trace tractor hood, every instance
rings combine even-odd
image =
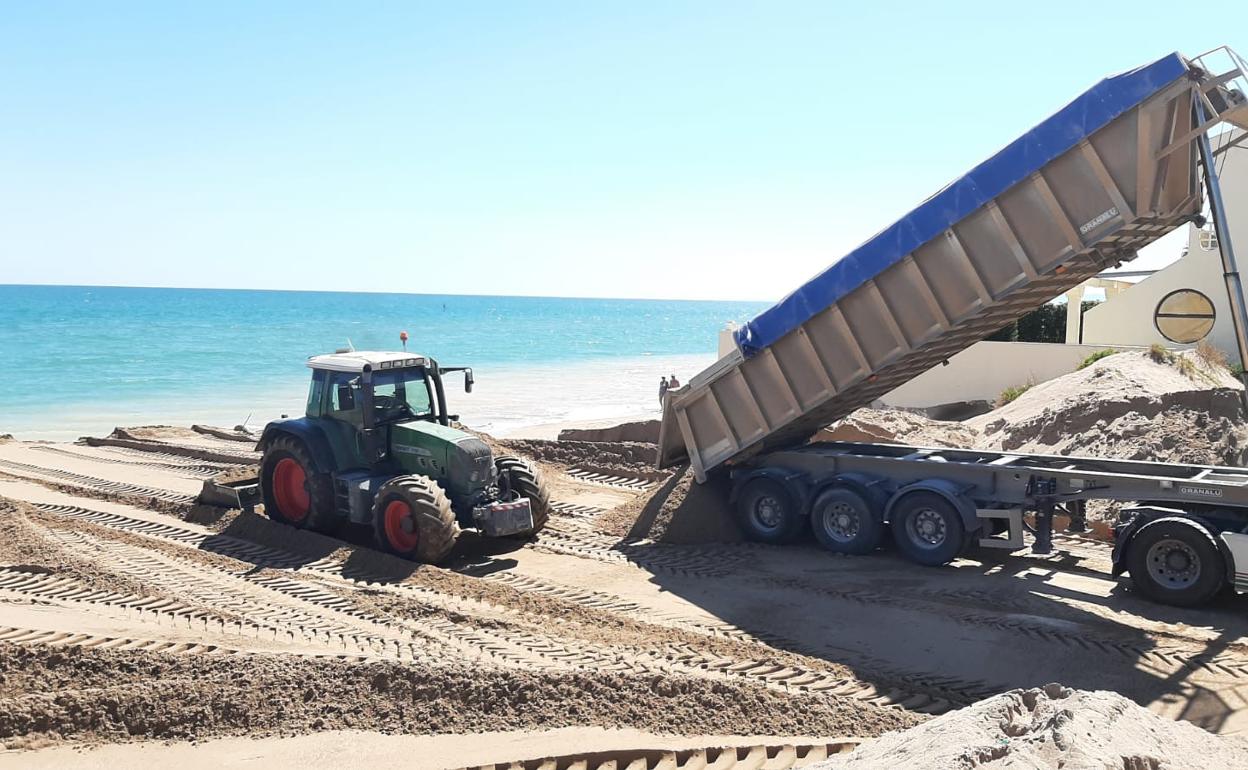
[[[404,470],[444,481],[449,491],[455,494],[467,494],[483,488],[495,481],[496,472],[491,451],[486,443],[467,432],[425,420],[414,420],[391,425],[390,445],[393,458]]]

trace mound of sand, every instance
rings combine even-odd
[[[979,439],[978,431],[965,423],[934,420],[921,414],[897,409],[862,408],[852,413],[835,424],[824,429],[813,437],[811,441],[841,441],[875,443],[903,443],[924,446],[964,448],[974,446]]]
[[[785,696],[755,685],[684,677],[632,676],[597,670],[531,671],[453,662],[438,666],[382,661],[359,663],[334,659],[268,655],[216,656],[167,655],[137,651],[19,646],[0,642],[0,742],[10,749],[43,740],[201,739],[217,735],[271,735],[342,729],[367,729],[381,732],[462,733],[575,725],[636,728],[654,732],[747,733],[756,731],[760,715],[768,715],[768,728],[786,734],[878,734],[915,725],[916,716],[837,697]]]
[[[697,484],[688,466],[682,466],[675,475],[647,493],[600,516],[594,524],[602,531],[626,539],[647,539],[670,543],[723,543],[740,542],[743,538],[727,505],[729,486],[723,479],[713,478],[705,484]]]
[[[1068,770],[1166,770],[1183,768],[1248,767],[1248,744],[1241,739],[1216,736],[1186,722],[1169,720],[1152,713],[1116,693],[1077,691],[1052,683],[1043,688],[1011,691],[944,715],[907,730],[886,735],[863,744],[851,754],[810,767],[822,770],[857,768],[910,768],[914,770],[948,770],[952,768],[1064,768]]]
[[[1109,356],[1084,369],[1035,386],[1008,405],[962,423],[981,434],[974,444],[977,448],[1207,464],[1242,465],[1248,445],[1248,424],[1242,403],[1242,385],[1223,367],[1211,364],[1188,352],[1170,361],[1155,361],[1148,353],[1132,352]]]
[[[636,442],[658,444],[660,421],[655,420],[631,422],[607,427],[595,428],[572,428],[561,430],[558,435],[559,441],[623,442]]]
[[[546,463],[570,467],[592,468],[637,477],[657,480],[666,478],[669,474],[655,470],[656,449],[653,444],[629,442],[554,441],[535,439],[498,440],[499,448],[504,452],[514,454],[519,453]]]

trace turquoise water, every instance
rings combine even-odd
[[[57,437],[124,424],[180,418],[240,423],[248,414],[298,410],[307,376],[305,358],[352,343],[357,349],[398,349],[401,329],[410,333],[408,348],[434,357],[446,365],[474,365],[480,381],[494,375],[494,399],[482,404],[497,419],[518,420],[555,395],[563,375],[580,382],[582,391],[615,376],[614,361],[648,391],[648,376],[661,367],[660,358],[688,366],[714,356],[717,334],[726,322],[746,320],[765,307],[762,303],[217,290],[0,285],[0,354],[11,377],[0,391],[0,431],[27,437]],[[507,377],[524,380],[526,396],[503,398]],[[575,403],[562,410],[542,404],[544,418],[558,419],[574,413]],[[539,386],[548,379],[551,387],[544,395]],[[636,365],[649,357],[655,366]]]

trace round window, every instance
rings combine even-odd
[[[1207,336],[1214,326],[1216,315],[1214,305],[1207,296],[1197,290],[1181,289],[1169,293],[1158,303],[1155,313],[1155,327],[1167,339],[1178,344],[1188,344],[1196,342]]]

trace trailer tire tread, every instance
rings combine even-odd
[[[1154,601],[1175,606],[1196,606],[1208,602],[1226,586],[1226,564],[1213,535],[1203,526],[1193,521],[1178,517],[1164,517],[1148,523],[1131,538],[1125,560],[1134,585],[1141,594]],[[1200,574],[1195,583],[1185,589],[1169,589],[1159,585],[1150,576],[1147,562],[1150,548],[1168,537],[1182,541],[1194,550],[1202,561]]]

